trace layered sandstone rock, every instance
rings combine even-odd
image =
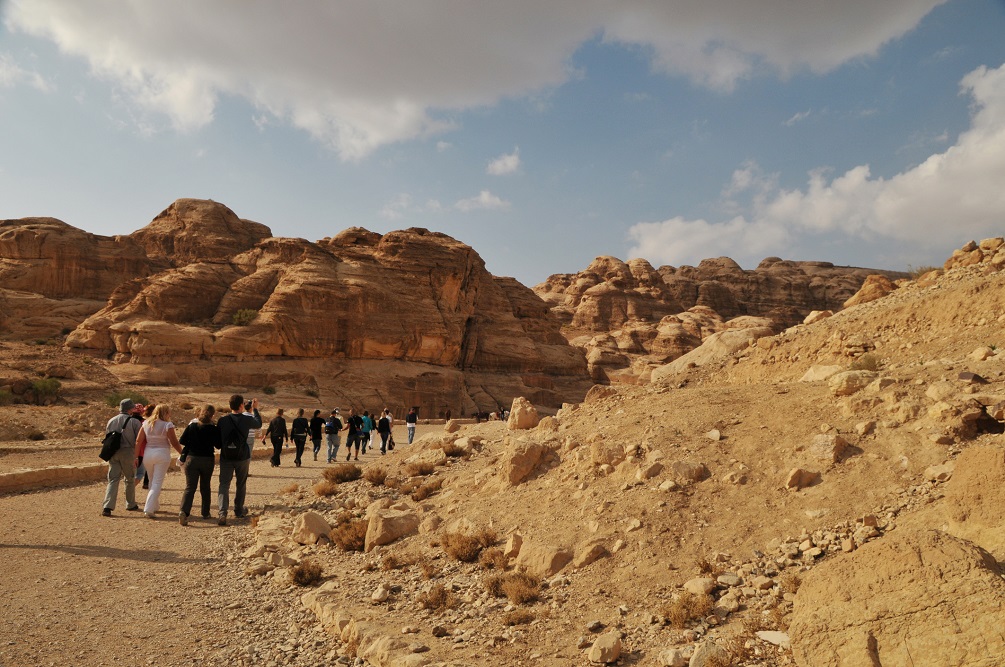
[[[184,199],[172,204],[148,225],[130,235],[110,238],[91,235],[56,220],[36,219],[0,222],[0,277],[3,281],[4,324],[31,307],[51,313],[35,327],[74,328],[66,340],[68,347],[106,356],[119,364],[114,371],[124,381],[159,384],[203,382],[257,386],[290,383],[352,401],[421,406],[430,417],[450,409],[457,415],[496,408],[522,394],[535,403],[555,406],[581,399],[590,385],[583,354],[568,344],[544,302],[515,280],[490,275],[475,250],[445,235],[417,228],[380,235],[357,227],[314,243],[302,239],[273,238],[267,226],[239,218],[229,208],[211,201]]]
[[[838,310],[872,274],[895,278],[906,275],[853,267],[838,267],[826,262],[796,262],[767,257],[754,271],[745,270],[728,257],[703,260],[697,267],[690,266],[653,268],[645,259],[633,259],[626,263],[613,257],[598,257],[582,273],[553,275],[533,289],[561,320],[572,344],[584,349],[594,381],[635,384],[648,382],[653,370],[694,350],[710,335],[733,328],[772,333],[802,322],[811,311]]]

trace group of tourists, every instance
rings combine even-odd
[[[213,405],[204,405],[178,438],[168,404],[140,406],[128,398],[121,400],[119,414],[108,421],[105,432],[121,432],[120,447],[109,460],[108,481],[102,511],[103,516],[110,517],[115,508],[120,481],[125,483],[126,511],[140,511],[135,488],[145,474],[149,479],[149,490],[142,511],[148,518],[155,518],[165,477],[171,462],[171,449],[176,450],[186,481],[179,516],[180,525],[186,525],[194,504],[196,491],[200,492],[202,518],[209,519],[211,511],[211,482],[219,452],[218,525],[225,526],[230,508],[230,485],[236,479],[233,513],[239,519],[247,515],[246,496],[252,449],[259,432],[263,443],[269,440],[274,448],[270,462],[273,467],[280,467],[282,450],[291,440],[295,447],[295,466],[300,467],[308,438],[312,441],[314,461],[318,460],[323,440],[327,436],[327,463],[338,461],[342,433],[346,432],[346,460],[356,459],[370,447],[384,455],[395,448],[393,433],[394,417],[386,407],[381,413],[365,411],[360,415],[352,408],[343,423],[339,408],[334,408],[325,419],[317,409],[309,420],[301,407],[288,427],[283,408],[278,408],[275,416],[264,429],[257,399],[247,401],[240,395],[232,395],[229,402],[231,412],[217,419]],[[408,443],[413,443],[418,410],[412,407],[405,419]]]

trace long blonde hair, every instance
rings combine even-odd
[[[146,422],[152,423],[158,420],[169,421],[170,417],[170,406],[167,404],[157,404],[150,416],[146,420]]]

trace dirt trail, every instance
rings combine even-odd
[[[251,653],[288,642],[290,622],[307,614],[298,605],[291,607],[297,596],[276,596],[243,575],[245,560],[227,561],[244,549],[236,546],[250,537],[250,520],[230,520],[228,527],[217,526],[215,475],[212,520],[191,519],[187,529],[178,525],[178,509],[184,484],[183,475],[174,471],[167,476],[158,518],[150,520],[140,512],[126,512],[122,489],[113,518],[99,516],[105,483],[55,489],[0,497],[0,545],[5,573],[0,579],[0,596],[5,602],[0,625],[0,667],[63,665],[85,666],[158,664],[163,665],[224,664],[236,651],[248,655],[249,664],[270,664]],[[286,451],[281,468],[271,468],[266,459],[252,462],[248,504],[253,514],[276,507],[278,490],[293,483],[310,484],[326,465],[306,454],[302,468],[294,468],[292,449]],[[142,505],[146,492],[138,488],[136,496]],[[192,517],[199,517],[198,493]]]

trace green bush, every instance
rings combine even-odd
[[[262,388],[262,393],[268,395],[273,395],[277,392],[276,391],[275,387],[271,386],[266,386]]]
[[[147,399],[143,396],[135,392],[121,391],[115,391],[104,398],[105,402],[109,407],[118,408],[121,401],[127,398],[131,399],[134,403],[144,405],[148,403]]]
[[[7,390],[0,390],[0,406],[4,406],[9,405],[13,402],[13,396],[11,392]]]
[[[47,378],[46,379],[38,380],[32,383],[32,390],[39,399],[48,398],[57,396],[62,385],[56,378]]]
[[[232,323],[237,326],[245,326],[251,323],[258,315],[258,311],[253,309],[240,309],[233,314],[232,319]]]

